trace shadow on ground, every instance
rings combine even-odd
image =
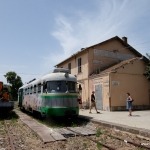
[[[140,117],[140,115],[132,115],[132,117]]]
[[[76,127],[83,126],[89,123],[89,121],[90,120],[86,119],[79,117],[69,117],[71,118],[63,117],[52,117],[41,119],[42,118],[37,118],[37,116],[32,116],[36,119],[41,123],[46,125],[50,127],[60,128],[61,127]]]
[[[14,119],[19,119],[19,116],[14,112],[16,111],[12,111],[10,112],[0,112],[0,120],[7,120],[5,119],[9,120]]]
[[[33,113],[33,114],[29,112],[25,111],[22,111],[22,112],[31,117],[35,119],[39,122],[46,125],[47,126],[55,128],[66,127],[76,127],[83,126],[89,123],[89,118],[79,117],[81,116],[76,117],[78,116],[74,117],[75,116],[70,117],[66,116],[67,117],[54,117],[42,118],[40,114],[38,113]]]

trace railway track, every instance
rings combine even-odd
[[[141,143],[134,142],[133,140],[128,140],[121,138],[120,137],[108,134],[103,133],[105,134],[104,135],[116,140],[118,140],[122,142],[127,143],[131,145],[136,147],[137,148],[141,148],[143,150],[143,149],[148,150],[150,150],[150,144],[150,140],[146,143],[145,144],[141,142]],[[96,140],[92,138],[94,137],[86,136],[85,137],[84,135],[79,132],[76,131],[69,128],[66,129],[69,130],[75,133],[75,135],[77,135],[84,136],[84,138],[85,138],[97,144],[100,144],[101,146],[106,148],[110,150],[116,150],[117,148],[118,147],[110,146],[110,145],[99,140]],[[149,146],[145,146],[148,145],[149,145]]]
[[[7,135],[9,146],[8,144],[8,149],[12,150],[16,150],[15,145],[14,139],[13,136],[10,131],[6,120],[5,122],[4,120],[4,124]]]
[[[99,135],[99,137],[97,137],[98,130],[91,126],[86,126],[82,125],[77,127],[71,127],[55,128],[48,127],[50,131],[46,132],[52,137],[48,142],[47,138],[45,143],[53,142],[61,140],[66,140],[66,141],[73,137],[80,136],[97,144],[110,150],[114,150],[118,148],[120,145],[116,145],[116,143],[121,143],[121,145],[129,148],[130,146],[134,148],[134,149],[138,148],[136,149],[142,148],[140,149],[150,150],[150,141],[147,141],[141,138],[137,138],[137,137],[133,139],[128,136],[129,135],[124,136],[120,135],[116,135],[117,133],[104,133]],[[26,115],[25,119],[28,121],[24,120],[24,114],[23,116],[21,112],[20,117],[20,119],[31,128],[32,128],[32,124],[35,128],[35,122],[33,123],[30,123],[32,122]],[[41,127],[37,126],[36,125],[36,129],[38,129]],[[37,130],[34,130],[34,132],[37,132]],[[108,139],[108,141],[106,140],[104,139]],[[122,133],[121,130],[120,133]],[[96,133],[96,137],[95,135]],[[102,139],[101,137],[102,135]]]
[[[106,127],[106,128],[103,127],[96,124],[90,123],[85,124],[77,127],[73,126],[55,127],[47,127],[50,132],[48,132],[48,136],[45,140],[49,140],[48,137],[52,135],[53,139],[49,142],[42,142],[35,130],[30,129],[32,124],[36,129],[41,129],[38,127],[43,125],[38,122],[39,126],[37,126],[36,121],[38,121],[32,118],[29,118],[30,116],[21,113],[22,117],[21,117],[15,121],[12,119],[2,121],[2,123],[0,120],[0,150],[29,150],[27,149],[39,150],[44,149],[42,150],[57,149],[69,149],[67,150],[74,149],[87,149],[93,150],[98,149],[103,149],[114,150],[118,149],[135,150],[150,150],[150,139],[145,137],[137,137],[137,135],[131,134],[117,130],[111,129]],[[47,130],[39,130],[42,135],[45,131],[47,134]],[[28,122],[22,122],[24,117]],[[30,127],[26,124],[27,123],[29,123]]]
[[[23,127],[18,121],[18,119],[14,118],[8,118],[1,121],[0,119],[0,125],[1,129],[0,134],[0,150],[24,150],[29,149],[25,142],[24,135],[24,131]]]
[[[85,134],[80,133],[82,132],[77,132],[76,130],[80,131],[80,127],[76,128],[78,127],[65,127],[67,128],[63,128],[71,132],[73,134],[68,134],[67,138],[79,136],[83,136],[82,137],[87,139],[97,144],[98,146],[98,144],[102,146],[103,147],[107,148],[109,150],[116,150],[117,148],[117,147],[107,144],[107,143],[97,139],[93,139],[95,138],[92,136],[85,136]],[[7,137],[9,145],[7,147],[8,150],[14,150],[19,149],[17,145],[16,143],[15,145],[15,138],[13,136],[12,130],[10,128],[9,123],[8,121],[4,121],[4,125],[7,135]],[[142,143],[137,143],[133,141],[129,140],[124,140],[124,139],[114,135],[105,134],[104,132],[103,136],[110,137],[112,139],[118,140],[123,142],[127,144],[127,143],[131,145],[136,147],[137,149],[140,148],[143,150],[150,150],[150,147],[146,146],[147,145],[142,145]],[[59,131],[63,129],[61,129],[57,130],[55,131],[62,133]],[[82,126],[81,128],[83,128]]]

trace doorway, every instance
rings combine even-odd
[[[95,85],[95,97],[97,109],[102,110],[103,110],[103,106],[102,93],[102,84],[98,84],[100,85]]]

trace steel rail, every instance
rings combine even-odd
[[[8,135],[9,142],[11,149],[11,150],[15,150],[15,147],[13,141],[14,141],[12,137],[10,131],[9,133],[9,129],[7,125],[6,121],[4,121],[5,128],[7,132],[7,137]]]
[[[74,131],[66,127],[66,129],[71,131],[75,133],[80,135],[81,136],[86,138],[92,141],[97,144],[98,144],[98,143],[104,147],[109,149],[110,150],[116,150],[116,148],[114,148],[103,143],[99,141],[95,140],[91,139],[93,138],[87,137],[83,135],[79,132]]]
[[[137,147],[144,148],[148,150],[150,150],[150,147],[147,147],[146,145],[147,143],[137,143],[133,141],[129,140],[126,140],[122,138],[112,135],[111,135],[104,133],[105,135],[113,138],[124,142],[127,143],[128,143]],[[149,145],[150,145],[150,143],[148,143]]]
[[[150,150],[150,147],[148,147],[145,145],[141,143],[137,143],[130,140],[126,140],[116,136],[105,134],[105,135],[113,138],[124,142],[127,143],[128,143],[137,147],[144,148],[148,150]],[[109,149],[110,150],[115,150],[116,148],[109,146],[99,141],[95,140],[91,139],[93,138],[87,137],[83,135],[79,132],[71,130],[72,129],[66,128],[69,130],[77,134],[79,134],[79,135],[84,137],[96,143],[99,143],[103,146]]]
[[[120,140],[121,141],[125,141],[123,142],[128,143],[138,147],[143,148],[150,150],[150,147],[146,147],[148,146],[141,144],[143,143],[136,143],[130,140],[126,140],[116,136],[110,135],[106,135],[116,139]]]

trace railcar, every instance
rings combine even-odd
[[[68,69],[59,68],[55,69],[54,69],[53,73],[48,74],[36,80],[36,79],[26,84],[19,88],[18,100],[19,104],[18,106],[22,109],[29,111],[32,113],[37,113],[44,117],[46,116],[48,117],[52,117],[61,116],[59,117],[68,116],[78,116],[79,114],[79,108],[77,99],[78,95],[76,91],[76,87],[77,81],[75,76],[70,74]]]
[[[4,83],[0,81],[0,113],[4,114],[4,115],[8,113],[9,112],[14,109],[14,102],[10,100],[10,95],[8,90],[9,89],[2,84]]]

